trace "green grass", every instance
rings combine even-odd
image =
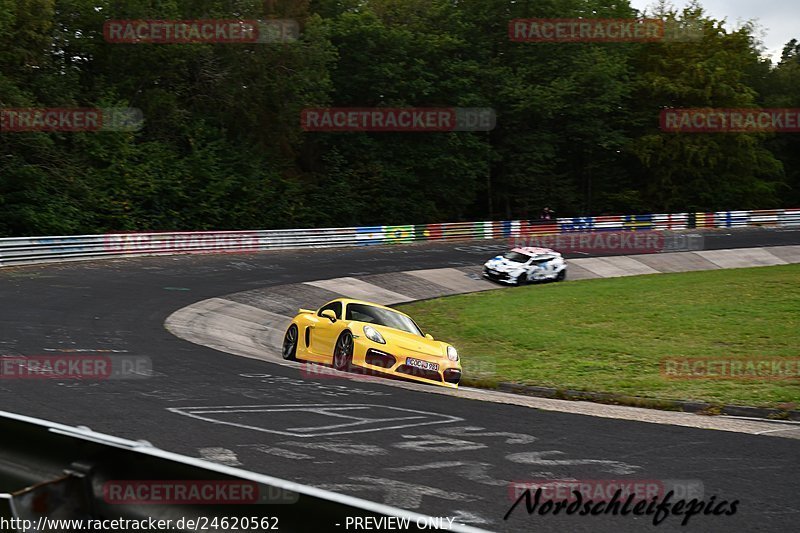
[[[459,347],[466,382],[490,384],[504,381],[551,387],[613,393],[657,399],[699,400],[714,403],[789,408],[800,403],[800,380],[668,380],[660,374],[660,359],[667,357],[800,357],[800,265],[783,266],[574,281],[455,296],[403,305],[399,308],[414,317],[424,330]]]

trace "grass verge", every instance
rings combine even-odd
[[[697,400],[712,403],[795,409],[800,405],[800,379],[710,379],[692,380],[668,378],[660,372],[663,358],[800,358],[800,265],[782,266],[573,281],[454,296],[398,306],[413,317],[424,330],[457,346],[461,355],[465,382],[489,387],[501,381],[548,387],[619,394],[655,399]]]

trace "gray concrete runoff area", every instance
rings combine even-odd
[[[256,289],[203,300],[178,310],[167,318],[165,325],[170,332],[182,339],[227,353],[296,368],[298,363],[285,362],[280,355],[280,348],[286,327],[299,308],[316,308],[335,298],[344,296],[390,305],[443,296],[498,289],[503,286],[482,279],[480,265],[454,268],[442,268],[367,275],[359,277],[344,277]],[[777,421],[719,416],[703,416],[695,414],[525,396],[496,391],[462,387],[457,390],[394,380],[380,380],[389,386],[482,401],[510,404],[545,410],[609,418],[800,439],[800,425]],[[800,263],[800,245],[757,248],[747,248],[607,257],[568,259],[568,280],[574,280],[723,269],[758,267]]]

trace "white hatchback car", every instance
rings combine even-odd
[[[565,279],[567,265],[561,254],[549,248],[530,247],[515,248],[491,259],[484,264],[483,276],[488,279],[499,282],[512,285],[522,285],[526,283],[541,281],[561,281]]]

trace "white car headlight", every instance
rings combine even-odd
[[[374,328],[366,324],[363,329],[366,337],[374,342],[381,344],[386,344],[385,340],[379,332]]]
[[[454,361],[458,361],[458,355],[457,351],[454,347],[450,346],[447,346],[447,355],[449,360]]]

